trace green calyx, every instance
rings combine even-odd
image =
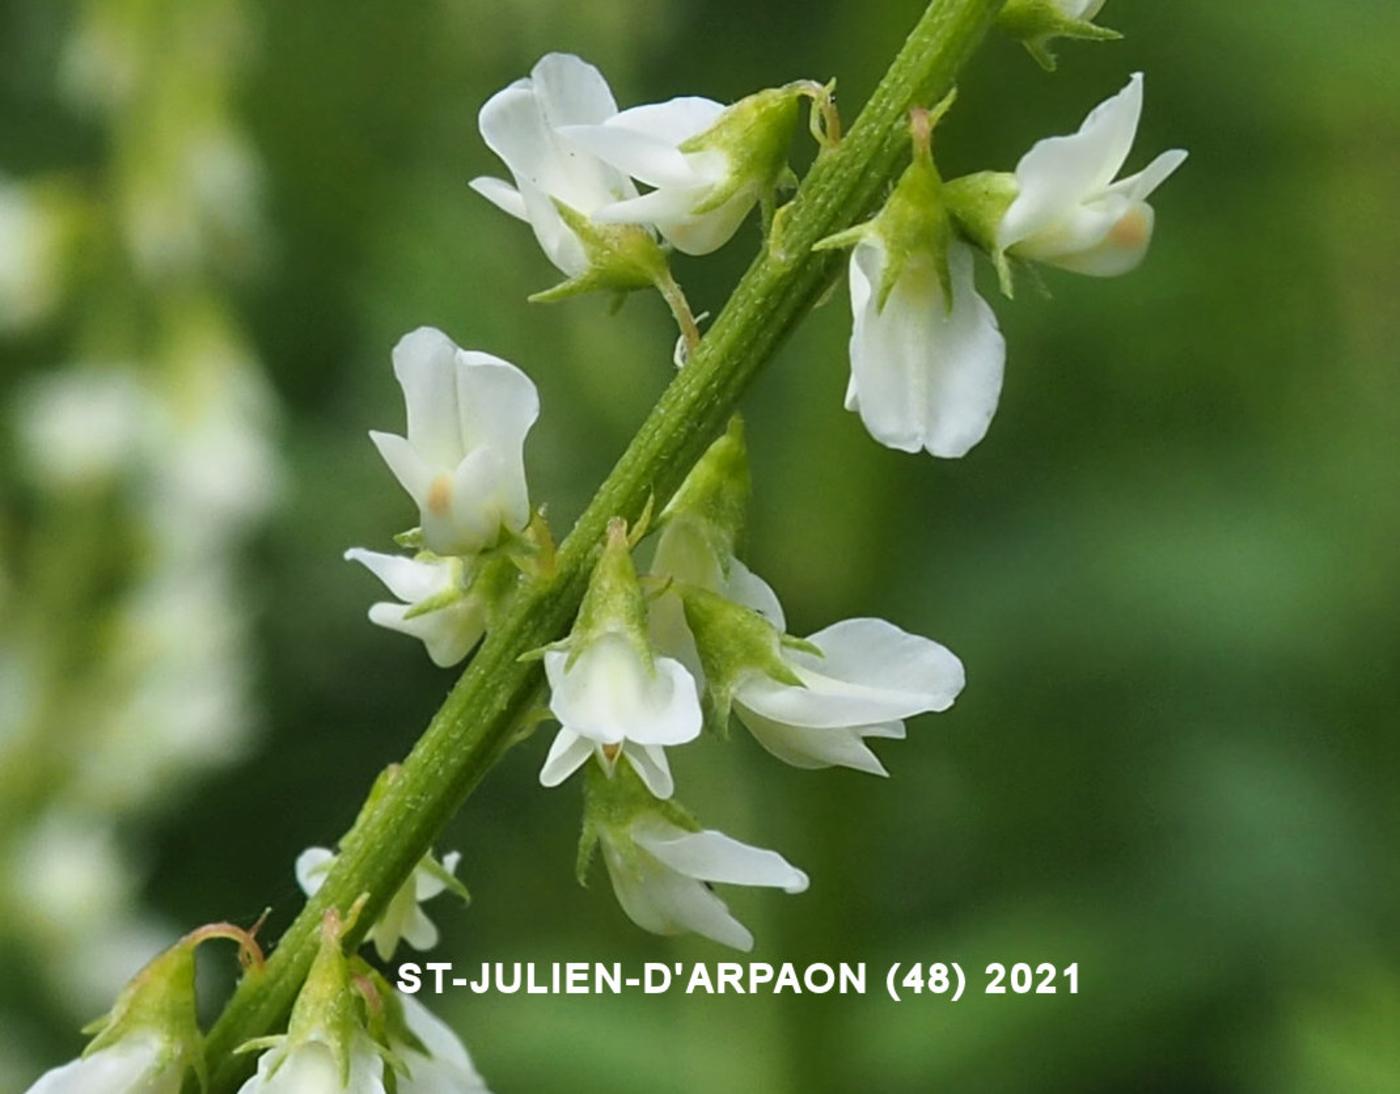
[[[593,641],[610,634],[621,635],[631,644],[648,668],[653,667],[653,656],[648,634],[648,619],[646,597],[639,580],[632,557],[635,536],[629,536],[626,522],[616,517],[609,524],[602,552],[594,568],[571,635],[554,648],[568,648],[570,666]]]
[[[86,1057],[116,1044],[129,1036],[157,1035],[164,1044],[168,1064],[180,1068],[182,1074],[192,1067],[196,1070],[202,1090],[207,1086],[203,1065],[202,1040],[197,1021],[195,995],[195,951],[198,941],[186,938],[150,961],[123,989],[109,1014],[84,1029],[96,1034],[82,1053]]]
[[[709,590],[693,586],[680,587],[686,621],[694,637],[707,682],[705,700],[707,721],[722,734],[726,730],[735,692],[744,679],[755,674],[767,676],[780,683],[798,687],[805,686],[782,655],[783,634],[759,613]]]
[[[1021,41],[1033,58],[1047,71],[1055,72],[1057,61],[1048,44],[1058,38],[1101,41],[1122,39],[1121,33],[1091,22],[1092,18],[1102,6],[1102,2],[1090,4],[1085,17],[1073,17],[1066,14],[1062,4],[1052,0],[1008,0],[997,19],[997,26],[1012,38]]]
[[[823,250],[853,246],[870,239],[877,239],[887,252],[881,280],[876,293],[876,308],[882,310],[906,269],[915,264],[929,264],[942,290],[945,306],[951,310],[952,298],[948,253],[955,233],[944,194],[945,187],[932,155],[933,130],[956,100],[956,88],[931,110],[918,109],[911,113],[910,130],[913,153],[910,165],[906,168],[880,212],[870,221],[819,241],[812,249]]]
[[[651,814],[687,831],[701,831],[701,826],[688,811],[673,801],[656,799],[628,763],[621,763],[608,770],[596,762],[586,765],[584,787],[584,814],[576,864],[576,875],[580,885],[586,885],[587,873],[600,838],[606,838],[624,857],[637,852],[629,834],[630,826],[640,817]]]
[[[554,204],[564,222],[581,243],[589,264],[587,270],[547,290],[530,295],[529,302],[548,303],[595,291],[623,294],[662,285],[670,280],[668,263],[664,252],[649,231],[639,225],[610,225],[600,224],[555,198]]]
[[[83,1030],[94,1035],[82,1054],[86,1057],[112,1046],[129,1036],[155,1035],[163,1042],[165,1057],[158,1066],[178,1069],[182,1077],[193,1067],[202,1090],[208,1087],[200,1029],[197,1020],[195,989],[195,951],[203,942],[216,938],[235,940],[240,948],[240,958],[250,977],[262,973],[263,954],[251,933],[229,923],[214,923],[194,930],[143,967],[122,990],[109,1013]]]
[[[276,1047],[280,1050],[280,1057],[273,1066],[272,1074],[299,1045],[320,1043],[330,1051],[343,1085],[349,1084],[354,1044],[359,1037],[367,1036],[362,996],[357,992],[343,948],[343,938],[348,925],[332,908],[325,913],[318,951],[293,1007],[286,1035],[258,1039],[241,1045],[237,1051],[244,1052]],[[349,916],[352,923],[358,909],[358,903]]]
[[[730,420],[728,428],[709,448],[691,471],[658,519],[658,528],[665,530],[669,526],[684,525],[701,539],[717,560],[721,573],[727,572],[728,560],[734,555],[745,524],[751,489],[751,480],[743,420],[737,413]]]
[[[1017,196],[1018,187],[1015,175],[1003,172],[984,171],[954,179],[944,185],[944,200],[949,211],[960,230],[990,257],[997,271],[1002,291],[1008,298],[1014,296],[1010,264],[998,241],[998,229],[1008,209]]]
[[[724,156],[728,169],[724,177],[691,212],[698,214],[712,212],[746,191],[770,204],[772,195],[788,175],[788,153],[801,99],[807,94],[804,84],[762,90],[744,98],[726,108],[711,127],[680,145],[680,151],[689,154],[715,153]]]

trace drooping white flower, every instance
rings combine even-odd
[[[489,599],[473,594],[475,560],[421,554],[416,557],[398,556],[356,548],[345,551],[345,559],[362,563],[403,603],[377,602],[370,607],[369,618],[376,625],[421,639],[433,663],[444,668],[460,662],[484,635],[491,606]]]
[[[387,905],[366,936],[381,959],[387,961],[391,959],[401,938],[418,951],[430,950],[439,940],[439,931],[419,905],[447,890],[460,861],[458,851],[443,855],[440,866],[428,854]],[[326,847],[311,847],[300,853],[295,864],[295,872],[299,886],[310,897],[318,891],[338,856]]]
[[[631,544],[624,521],[612,521],[603,550],[569,639],[544,653],[544,667],[551,691],[550,710],[562,726],[539,777],[545,786],[558,785],[595,754],[610,774],[619,758],[625,758],[655,795],[667,798],[674,789],[663,748],[692,740],[700,733],[703,718],[694,677],[678,660],[655,654],[648,633],[646,604],[631,557]]]
[[[465,1046],[449,1026],[414,997],[402,994],[397,996],[402,1005],[404,1018],[409,1030],[417,1039],[422,1048],[406,1043],[397,1043],[392,1046],[409,1071],[398,1078],[398,1094],[490,1094],[488,1087],[475,1066]]]
[[[966,681],[963,666],[955,655],[935,641],[908,633],[880,619],[863,618],[841,621],[814,634],[804,641],[814,649],[784,648],[782,656],[799,683],[785,683],[757,671],[740,680],[734,694],[734,711],[762,746],[780,760],[801,768],[844,766],[881,775],[888,774],[863,739],[905,737],[904,719],[920,713],[945,711],[952,705]]]
[[[1114,182],[1131,150],[1141,114],[1143,98],[1143,77],[1135,73],[1124,89],[1095,108],[1075,134],[1041,140],[1020,160],[1015,172],[1017,191],[997,230],[997,245],[1014,257],[1043,262],[1085,275],[1105,277],[1128,273],[1143,260],[1152,237],[1155,215],[1146,199],[1186,160],[1184,150],[1165,151],[1140,173]]]
[[[515,186],[490,176],[473,179],[471,187],[509,215],[530,223],[544,252],[557,268],[570,277],[579,278],[591,268],[587,248],[566,224],[555,204],[556,199],[587,218],[609,203],[636,197],[636,190],[625,174],[609,166],[560,133],[562,127],[602,123],[617,113],[617,106],[607,82],[596,68],[572,54],[551,53],[539,60],[528,77],[517,81],[493,96],[480,110],[479,126],[484,141],[508,167]]]
[[[572,651],[554,650],[545,654],[545,670],[551,689],[550,710],[562,725],[541,772],[541,782],[548,787],[559,784],[595,753],[609,766],[620,755],[629,761],[655,795],[668,798],[674,787],[662,747],[683,744],[698,736],[703,720],[694,678],[679,661],[666,657],[646,657],[629,635],[612,632],[594,637],[574,658]]]
[[[973,254],[967,245],[953,241],[947,252],[952,302],[948,303],[933,256],[921,252],[908,255],[882,307],[879,298],[891,253],[880,233],[871,233],[856,244],[850,260],[849,277],[853,324],[850,347],[851,372],[845,402],[847,409],[858,412],[869,433],[884,446],[908,452],[923,450],[940,457],[960,458],[983,438],[994,414],[1001,391],[1006,345],[992,310],[977,292],[973,281]]]
[[[519,532],[531,516],[523,460],[523,443],[540,410],[536,386],[517,367],[488,354],[460,349],[442,332],[425,326],[403,337],[393,351],[394,370],[407,402],[408,437],[378,432],[369,434],[394,475],[418,505],[425,546],[438,555],[471,555],[496,544],[503,531]]]
[[[28,1094],[179,1094],[189,1063],[180,1051],[154,1032],[125,1037],[111,1045],[46,1072],[27,1090]]]
[[[239,1094],[386,1094],[383,1078],[384,1065],[368,1036],[360,1032],[351,1042],[348,1055],[349,1075],[343,1074],[330,1041],[311,1037],[270,1049],[259,1058],[257,1072],[239,1088]]]
[[[752,949],[753,937],[709,886],[713,883],[779,888],[794,894],[808,889],[809,877],[776,852],[750,846],[713,830],[688,831],[655,812],[642,812],[622,828],[604,828],[599,832],[604,858],[618,901],[629,918],[645,930],[666,936],[691,931],[744,952]]]

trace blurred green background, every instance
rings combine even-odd
[[[1011,165],[1038,136],[1072,131],[1088,108],[1145,69],[1148,105],[1131,167],[1177,145],[1193,157],[1157,196],[1158,236],[1143,270],[1106,283],[1059,274],[996,305],[1009,345],[1006,391],[989,437],[964,460],[946,463],[880,449],[842,408],[849,315],[841,293],[802,328],[747,399],[756,494],[747,559],[779,589],[795,634],[868,613],[942,640],[966,661],[970,683],[955,708],[879,748],[893,778],[784,768],[741,733],[676,753],[679,796],[709,825],[782,852],[814,878],[805,896],[728,891],[765,961],[1079,962],[1078,997],[927,998],[451,997],[433,1001],[463,1035],[496,1091],[1400,1091],[1400,883],[1395,852],[1400,571],[1400,216],[1400,9],[1392,2],[1234,4],[1113,0],[1101,17],[1125,43],[1062,46],[1060,74],[1046,76],[1012,43],[992,41],[968,71],[938,147],[945,174]],[[518,363],[539,383],[545,413],[527,448],[532,488],[560,529],[578,512],[669,377],[672,332],[660,301],[636,297],[615,318],[594,298],[538,309],[523,298],[555,277],[526,231],[466,190],[467,178],[499,169],[474,132],[478,106],[548,50],[574,50],[603,67],[624,105],[694,92],[725,100],[796,77],[836,78],[851,117],[923,6],[917,0],[718,2],[128,0],[0,2],[0,186],[49,211],[47,236],[0,200],[0,269],[13,317],[0,344],[0,1088],[12,1090],[74,1051],[112,983],[186,926],[272,909],[273,932],[299,908],[292,858],[344,831],[375,771],[404,754],[456,674],[433,670],[419,645],[363,621],[378,585],[339,556],[351,544],[383,549],[413,515],[364,434],[403,421],[387,353],[400,333],[424,323]],[[727,960],[718,946],[646,936],[623,917],[600,870],[586,890],[572,880],[580,790],[537,787],[545,734],[511,752],[446,833],[476,900],[467,911],[437,901],[443,960]],[[717,310],[759,241],[752,223],[718,256],[676,263],[697,310]]]

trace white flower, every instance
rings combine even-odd
[[[366,1034],[358,1033],[350,1044],[348,1082],[337,1064],[336,1054],[329,1039],[308,1038],[292,1044],[286,1043],[263,1053],[259,1059],[257,1072],[239,1088],[239,1094],[386,1094],[383,1079],[383,1063]]]
[[[419,951],[431,949],[439,939],[439,931],[419,905],[442,893],[448,886],[428,855],[390,901],[368,933],[366,940],[372,943],[379,957],[385,961],[391,960],[400,938]],[[322,885],[337,856],[327,848],[313,847],[302,852],[295,862],[295,872],[299,885],[308,896],[314,895]],[[459,853],[451,852],[442,857],[440,871],[448,875],[454,875],[460,859]]]
[[[606,205],[637,195],[629,179],[561,135],[560,127],[601,123],[617,113],[616,103],[604,77],[595,67],[570,54],[551,53],[539,60],[528,78],[519,80],[490,98],[480,111],[479,126],[484,141],[508,167],[516,185],[488,177],[473,179],[470,186],[508,214],[530,223],[543,250],[556,267],[570,277],[580,277],[591,265],[585,247],[565,224],[554,203],[556,199],[587,217]]]
[[[633,107],[599,124],[567,127],[564,134],[603,160],[655,189],[645,195],[612,204],[596,213],[594,219],[604,223],[642,223],[655,225],[662,235],[680,251],[694,255],[709,254],[729,240],[760,197],[757,186],[740,187],[713,209],[706,208],[709,198],[725,185],[736,168],[727,152],[717,148],[682,152],[682,145],[713,127],[727,108],[721,103],[701,97],[680,97],[666,102]]]
[[[374,431],[370,436],[397,479],[418,505],[425,545],[438,555],[471,555],[496,544],[503,528],[515,533],[525,527],[530,515],[523,460],[523,443],[540,410],[535,385],[517,367],[488,354],[460,349],[442,332],[425,326],[403,337],[393,351],[394,370],[407,402],[408,438]]]
[[[713,830],[688,831],[652,813],[642,813],[622,831],[603,829],[600,834],[604,857],[614,890],[625,913],[639,926],[656,934],[673,935],[689,930],[736,949],[749,951],[754,943],[751,933],[730,914],[725,904],[709,887],[709,883],[772,887],[796,894],[807,890],[809,877],[774,851],[749,846]]]
[[[1143,260],[1152,236],[1155,213],[1146,200],[1188,157],[1183,149],[1164,152],[1139,174],[1114,182],[1131,149],[1142,110],[1143,75],[1135,74],[1122,91],[1093,109],[1076,134],[1040,140],[1020,161],[1015,172],[1018,193],[999,224],[996,243],[1011,255],[1055,265],[1080,274],[1105,277],[1127,273]]]
[[[167,1094],[179,1094],[188,1065],[181,1051],[155,1032],[129,1035],[104,1048],[51,1070],[43,1075],[28,1089],[27,1094]]]
[[[667,657],[656,657],[648,664],[632,635],[612,630],[589,640],[581,651],[551,650],[544,655],[545,668],[551,691],[550,710],[562,725],[540,775],[542,785],[556,786],[596,753],[609,768],[620,755],[626,758],[653,793],[668,798],[674,788],[662,746],[679,745],[698,737],[703,719],[694,678],[680,662]]]
[[[1106,0],[1053,0],[1053,4],[1064,17],[1068,19],[1088,22],[1092,20],[1104,6]]]
[[[965,683],[964,668],[957,657],[937,642],[907,633],[883,620],[864,618],[835,623],[807,639],[822,655],[798,649],[784,649],[784,659],[805,687],[793,686],[756,673],[741,681],[735,693],[734,710],[764,748],[783,761],[801,768],[843,766],[882,775],[887,772],[863,741],[866,737],[904,738],[904,719],[919,713],[949,709]]]
[[[403,603],[379,602],[371,606],[368,618],[376,625],[421,639],[431,659],[438,667],[448,667],[461,661],[479,641],[486,628],[487,605],[469,594],[471,560],[431,556],[405,557],[354,548],[344,552],[346,560],[361,562]],[[412,614],[427,603],[428,610]],[[441,606],[434,607],[428,602],[438,602]]]
[[[405,1019],[409,1030],[421,1043],[427,1054],[405,1043],[393,1046],[409,1072],[398,1077],[398,1094],[490,1094],[488,1087],[475,1067],[467,1050],[452,1029],[415,998],[400,994]]]
[[[975,290],[971,248],[956,242],[947,250],[953,300],[949,308],[932,258],[923,252],[909,255],[882,309],[878,297],[889,252],[878,231],[863,238],[852,251],[849,276],[853,323],[850,345],[851,373],[846,398],[846,409],[857,411],[870,434],[884,446],[908,452],[923,450],[940,457],[961,457],[983,438],[996,408],[1003,379],[1005,343],[992,310]]]

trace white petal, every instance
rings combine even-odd
[[[617,113],[617,106],[607,81],[596,67],[573,54],[554,52],[543,56],[532,69],[530,79],[540,99],[541,107],[550,125],[555,127],[602,122]]]
[[[516,188],[503,180],[488,176],[482,176],[469,181],[469,187],[503,211],[519,220],[528,220],[524,198]]]
[[[537,388],[527,375],[514,365],[495,356],[477,351],[461,350],[456,357],[456,411],[459,416],[461,435],[465,447],[487,446],[507,455],[519,452],[530,430],[539,417],[540,405]]]
[[[399,1046],[400,1054],[408,1057],[411,1075],[398,1077],[398,1094],[489,1094],[483,1079],[477,1071],[464,1045],[448,1025],[412,996],[399,995],[408,1028],[429,1052],[427,1056],[406,1046]]]
[[[1094,109],[1075,135],[1040,140],[1021,160],[1016,169],[1018,193],[999,225],[998,243],[1006,249],[1051,225],[1073,207],[1105,189],[1121,168],[1131,149],[1141,112],[1143,93],[1142,75],[1135,73],[1123,90]]]
[[[744,187],[718,208],[702,214],[693,214],[674,219],[661,217],[655,221],[657,228],[669,243],[682,253],[698,256],[706,255],[720,248],[733,237],[758,200],[758,192]],[[708,197],[707,190],[701,192],[701,196]],[[691,208],[696,204],[693,198]]]
[[[1182,166],[1189,156],[1185,150],[1177,149],[1161,153],[1143,171],[1115,183],[1109,189],[1114,192],[1124,192],[1132,201],[1144,201],[1173,174]]]
[[[672,142],[617,124],[622,115],[604,124],[568,127],[561,130],[562,137],[630,176],[651,186],[688,188],[708,184],[706,180],[697,176],[684,153],[680,152]]]
[[[561,784],[590,758],[594,750],[594,742],[562,727],[555,737],[539,775],[540,784],[549,788]]]
[[[439,930],[422,909],[416,906],[407,917],[402,929],[402,938],[412,947],[420,952],[429,950],[436,946],[440,938]]]
[[[806,686],[788,686],[766,677],[754,676],[742,682],[736,697],[756,714],[782,724],[815,728],[859,727],[901,720],[919,713],[948,709],[964,684],[962,662],[937,642],[907,633],[881,620],[858,619],[841,622],[816,634],[809,639],[826,652],[824,659],[799,651],[787,651],[787,659]]]
[[[443,608],[407,619],[408,605],[380,602],[372,605],[368,613],[370,621],[376,625],[416,638],[423,642],[430,659],[440,668],[451,667],[465,658],[485,633],[485,619],[479,607],[470,597]]]
[[[749,569],[743,562],[736,558],[731,558],[729,575],[721,594],[728,599],[757,611],[779,631],[786,631],[785,616],[780,602],[775,592],[767,582]]]
[[[895,722],[879,727],[858,727],[813,728],[789,725],[765,718],[742,704],[735,704],[735,710],[740,720],[764,748],[778,759],[792,766],[804,769],[816,769],[841,766],[881,776],[889,774],[878,758],[862,741],[868,728],[880,730],[870,736],[886,736]]]
[[[849,269],[853,320],[851,341],[852,389],[847,404],[854,402],[868,431],[879,443],[903,451],[927,450],[933,455],[953,458],[962,456],[985,435],[1000,396],[1006,348],[993,312],[975,290],[971,249],[958,243],[948,251],[954,301],[951,312],[946,308],[936,275],[930,264],[912,260],[903,270],[882,311],[877,310],[877,292],[886,259],[884,247],[875,242],[862,242],[854,249]]]
[[[403,390],[407,409],[407,440],[426,464],[437,469],[448,469],[456,466],[472,446],[461,427],[459,416],[459,382],[456,365],[459,349],[452,340],[435,328],[421,327],[403,336],[393,349],[392,356],[395,375]]]
[[[1155,225],[1155,211],[1144,201],[1127,205],[1103,231],[1098,238],[1082,247],[1069,249],[1064,253],[1046,255],[1041,261],[1082,275],[1098,277],[1116,277],[1130,272],[1141,264],[1149,248]]]
[[[679,744],[692,739],[700,733],[702,717],[693,679],[680,663],[668,658],[657,658],[651,673],[626,638],[619,635],[605,635],[591,643],[565,671],[569,654],[555,650],[545,655],[545,666],[552,690],[550,709],[565,728],[601,743],[614,744],[626,739],[648,744]]]
[[[294,871],[299,886],[308,897],[314,895],[324,882],[329,866],[335,859],[335,854],[327,848],[319,847],[310,847],[303,851],[295,861]]]
[[[624,747],[624,756],[652,795],[661,800],[668,800],[674,794],[674,782],[664,748],[657,745],[644,745],[628,742]]]
[[[716,123],[726,107],[720,103],[700,96],[685,96],[654,104],[648,104],[631,108],[618,114],[606,122],[609,126],[623,128],[677,146],[699,135]]]
[[[789,893],[799,893],[808,889],[809,879],[804,872],[794,867],[776,852],[747,845],[717,831],[688,832],[666,822],[645,820],[634,823],[631,834],[636,843],[671,869],[698,880],[752,886],[780,888]]]
[[[125,1036],[110,1046],[84,1058],[77,1059],[45,1073],[28,1089],[27,1094],[124,1094],[131,1091],[146,1094],[179,1094],[183,1068],[159,1065],[165,1047],[159,1038],[144,1036]]]
[[[706,186],[694,189],[672,187],[652,191],[644,195],[608,204],[593,213],[593,219],[599,223],[622,224],[652,224],[680,222],[690,215],[690,210],[708,195],[710,187]]]
[[[421,458],[406,438],[393,434],[371,431],[369,436],[392,473],[421,509],[425,507],[434,480],[438,472]]]
[[[393,595],[410,604],[426,599],[451,586],[453,576],[451,564],[432,563],[405,556],[380,553],[361,548],[352,548],[344,553],[344,559],[361,563],[383,583]]]
[[[673,935],[689,930],[720,943],[744,951],[752,950],[753,936],[729,912],[723,901],[700,882],[677,873],[646,853],[625,856],[606,838],[602,843],[606,863],[616,896],[625,913],[639,926],[656,934]]]

